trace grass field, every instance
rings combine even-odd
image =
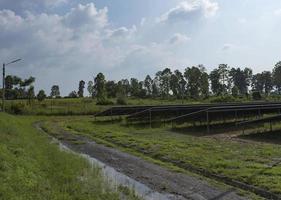
[[[20,114],[35,115],[87,115],[94,114],[101,111],[110,106],[117,106],[116,99],[110,99],[110,101],[115,104],[104,106],[96,105],[96,100],[91,98],[62,98],[60,99],[46,99],[42,102],[34,100],[30,103],[26,100],[10,100],[6,101],[5,107],[8,112],[13,113],[12,107],[20,103],[21,110]],[[200,101],[196,101],[189,99],[179,100],[181,99],[144,99],[128,98],[127,103],[129,105],[156,105],[189,104],[204,103],[208,103],[213,99],[209,99]]]
[[[92,118],[84,117],[77,118],[59,119],[57,123],[76,134],[84,134],[102,143],[116,145],[114,146],[125,148],[127,151],[144,155],[156,160],[162,161],[166,163],[175,165],[184,170],[186,166],[191,166],[200,169],[206,170],[212,173],[223,175],[232,179],[241,181],[267,190],[277,194],[281,194],[281,169],[280,162],[281,148],[279,145],[242,141],[221,140],[213,138],[196,137],[188,134],[177,133],[165,128],[144,129],[141,127],[128,127],[121,122],[113,124],[109,122],[95,122]],[[48,121],[45,125],[47,128],[52,126],[52,122]],[[270,165],[277,165],[273,167]]]
[[[56,144],[51,144],[49,138],[35,129],[32,125],[34,121],[40,119],[33,117],[17,117],[6,114],[0,113],[0,199],[22,200],[47,199],[58,200],[65,199],[69,200],[73,199],[120,199],[120,194],[124,195],[122,191],[109,186],[109,183],[104,180],[98,168],[90,166],[86,160],[73,154],[60,151]],[[126,199],[136,199],[133,194],[127,193]]]

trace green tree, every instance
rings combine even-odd
[[[253,91],[257,91],[261,93],[263,93],[267,95],[272,91],[273,87],[273,80],[272,75],[270,71],[263,71],[262,73],[258,73],[254,75],[253,74],[252,81],[252,87]]]
[[[69,93],[68,97],[71,98],[77,98],[78,96],[77,92],[75,91],[73,91]]]
[[[84,93],[85,83],[82,79],[79,83],[78,94],[78,95],[80,98],[84,97]]]
[[[116,87],[121,87],[124,89],[122,89],[125,96],[125,89],[123,87],[122,81],[119,81],[117,85],[114,81],[107,81],[106,84],[106,89],[107,97],[110,98],[115,98],[117,96],[118,88]]]
[[[170,86],[174,96],[177,98],[183,98],[185,90],[186,82],[183,75],[179,70],[175,70],[173,74],[171,75]]]
[[[229,87],[230,89],[229,73],[229,68],[227,64],[220,64],[218,68],[218,70],[220,77],[220,82],[222,87],[221,90],[222,88],[222,93],[223,95],[228,93]]]
[[[239,90],[237,86],[233,86],[235,87],[232,87],[232,96],[236,98],[236,96],[237,98],[239,94]]]
[[[279,63],[276,63],[275,67],[274,67],[272,75],[273,77],[273,83],[276,88],[276,89],[279,95],[280,93],[281,95],[281,61],[277,62]]]
[[[131,78],[130,83],[130,90],[131,96],[136,97],[138,97],[139,93],[139,83],[138,79],[134,78]]]
[[[51,94],[49,95],[53,98],[57,98],[60,97],[60,90],[58,85],[53,85],[51,89]]]
[[[88,81],[87,89],[90,96],[91,97],[93,98],[94,96],[94,85],[93,81]]]
[[[97,99],[97,104],[103,104],[106,100],[106,90],[105,86],[106,82],[105,77],[103,74],[104,73],[100,73],[95,77],[94,82],[95,82],[94,86]]]
[[[144,86],[146,89],[146,95],[150,97],[152,94],[152,89],[153,81],[149,75],[147,75],[144,81]]]
[[[252,71],[250,68],[246,68],[243,70],[242,70],[239,68],[232,68],[229,73],[230,80],[234,88],[235,86],[238,90],[238,94],[243,95],[247,94],[248,92],[248,87],[250,86],[252,77]]]
[[[34,88],[35,87],[31,85],[27,91],[27,95],[29,104],[31,104],[35,96]]]
[[[159,83],[159,91],[162,97],[163,98],[167,98],[169,96],[170,92],[170,84],[172,73],[170,69],[168,68],[166,68],[162,71],[160,71],[156,73],[156,78]]]
[[[222,89],[223,87],[221,83],[220,82],[220,73],[218,69],[213,69],[215,70],[212,70],[209,77],[211,84],[211,89],[214,95],[215,94],[217,96],[222,94]]]
[[[46,95],[44,90],[40,90],[37,95],[37,100],[41,102],[46,98]]]
[[[209,81],[207,72],[203,65],[199,65],[196,67],[194,66],[190,68],[191,67],[186,68],[185,70],[184,77],[186,78],[187,82],[187,89],[189,94],[191,98],[198,99],[201,95],[201,97],[205,98],[209,96]]]

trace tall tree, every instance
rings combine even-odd
[[[95,78],[94,80],[95,82],[94,86],[97,99],[97,103],[102,103],[106,101],[106,90],[105,86],[106,82],[105,77],[103,74],[104,73],[99,73]]]
[[[122,95],[126,95],[125,92],[125,88],[123,86],[122,81],[119,81],[117,85],[114,81],[107,81],[106,84],[106,89],[107,97],[110,98],[115,98],[117,96],[118,90],[119,88],[117,87],[122,87]]]
[[[29,104],[31,104],[33,99],[34,99],[35,95],[34,88],[35,87],[31,85],[28,90],[27,93],[28,100]]]
[[[81,80],[80,82],[79,80],[78,94],[79,97],[84,97],[84,91],[85,85],[85,81]]]
[[[184,78],[184,76],[179,70],[175,70],[171,77],[170,86],[174,96],[178,98],[182,98],[182,99],[184,98],[186,85],[187,84]]]
[[[208,77],[206,73],[201,66],[195,67],[194,65],[193,67],[189,68],[191,67],[186,68],[185,71],[184,75],[187,81],[187,87],[189,94],[191,98],[198,99],[203,92],[204,92],[204,95],[207,95],[207,87],[209,87],[206,81],[206,79],[208,83]]]
[[[88,81],[87,89],[90,96],[90,97],[94,97],[94,85],[93,81]]]
[[[275,67],[274,67],[272,75],[273,75],[273,83],[276,88],[276,89],[279,95],[280,93],[281,95],[281,61],[277,62],[279,63],[276,63]]]
[[[272,91],[273,87],[273,80],[272,75],[270,71],[263,71],[262,73],[258,73],[253,76],[252,81],[252,87],[253,91],[257,91],[261,93],[265,93],[267,95]]]
[[[206,71],[205,67],[203,65],[199,65],[199,68],[201,72],[201,75],[199,80],[200,86],[200,94],[203,98],[207,98],[209,95],[209,76],[207,72]]]
[[[248,92],[248,87],[250,86],[252,77],[252,71],[250,68],[246,68],[243,70],[242,70],[239,68],[232,68],[229,73],[230,80],[234,88],[235,86],[238,90],[238,94],[243,95],[247,94]]]
[[[153,81],[149,75],[147,75],[144,81],[144,86],[146,89],[146,94],[147,96],[151,96],[152,94],[152,89]]]
[[[170,92],[170,84],[172,73],[170,69],[168,68],[166,68],[162,71],[160,71],[156,73],[156,78],[158,79],[159,83],[159,88],[162,98],[167,98],[169,96]]]
[[[229,68],[227,64],[220,64],[218,68],[219,73],[220,77],[220,80],[222,88],[222,93],[223,95],[228,93],[228,92],[230,88],[229,73]]]
[[[269,95],[273,88],[273,82],[272,73],[269,71],[266,71],[262,72],[262,73],[264,84],[264,91],[266,95]]]
[[[134,78],[131,78],[130,83],[130,90],[131,96],[136,97],[138,97],[139,93],[139,83],[138,79]]]
[[[82,79],[79,83],[78,94],[79,97],[84,97],[84,93],[85,83]]]
[[[222,89],[223,87],[221,83],[220,82],[220,73],[218,69],[213,69],[215,70],[212,70],[209,77],[211,84],[211,89],[214,95],[215,94],[217,96],[221,94],[222,94],[223,89]]]
[[[51,89],[51,94],[49,95],[53,98],[57,98],[60,97],[60,93],[59,86],[57,85],[53,85]]]

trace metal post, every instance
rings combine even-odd
[[[3,75],[2,79],[3,77],[2,90],[2,112],[5,112],[5,63],[3,63]]]
[[[207,110],[206,114],[207,120],[207,133],[209,134],[210,133],[210,129],[209,118],[209,112]]]
[[[272,130],[272,121],[270,121],[270,130],[272,133],[273,128]]]
[[[152,121],[151,110],[150,108],[149,112],[150,126],[151,129],[152,127]]]

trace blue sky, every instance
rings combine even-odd
[[[78,83],[81,79],[88,81],[99,72],[103,72],[108,79],[116,79],[134,77],[142,79],[148,74],[152,75],[159,70],[165,67],[182,70],[186,67],[203,63],[209,72],[221,63],[226,63],[233,67],[250,67],[256,72],[271,70],[275,63],[281,60],[281,1],[271,0],[168,0],[42,0],[0,0],[0,57],[3,63],[19,56],[24,61],[8,67],[7,73],[26,77],[31,75],[36,77],[36,89],[45,89],[49,94],[52,84],[60,84],[62,95],[66,95],[73,90],[77,90]]]

